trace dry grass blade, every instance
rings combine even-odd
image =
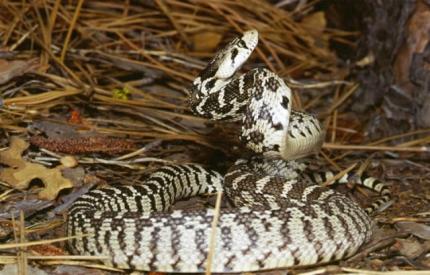
[[[411,147],[389,146],[377,146],[355,145],[345,145],[329,143],[324,143],[323,148],[329,149],[342,150],[353,150],[374,151],[383,151],[404,152],[415,152],[426,153],[430,152],[430,148],[425,146],[417,147]]]
[[[320,115],[322,116],[330,114],[339,107],[343,103],[358,89],[359,85],[358,84],[354,84],[356,85],[351,86],[344,94],[339,97],[325,113]]]
[[[354,169],[357,164],[356,162],[345,169],[336,174],[335,176],[329,179],[325,182],[320,185],[324,186],[328,186],[335,182],[335,181],[340,179],[345,175],[349,173],[350,171]]]
[[[400,134],[380,135],[377,140],[371,140],[365,131],[368,119],[377,112],[356,115],[349,104],[360,96],[359,87],[351,73],[361,69],[337,56],[338,50],[357,51],[356,39],[361,33],[331,29],[339,18],[331,18],[329,6],[339,4],[331,1],[264,1],[260,0],[214,1],[199,0],[113,1],[62,1],[58,0],[28,1],[0,1],[0,59],[25,62],[35,60],[37,65],[16,75],[0,70],[0,78],[8,80],[0,85],[0,146],[6,148],[10,137],[14,135],[25,137],[40,133],[51,145],[58,135],[72,141],[78,140],[80,135],[96,135],[129,140],[140,148],[120,156],[108,156],[98,153],[75,156],[84,176],[70,193],[51,202],[54,207],[64,207],[63,200],[101,182],[89,180],[96,174],[99,181],[129,183],[141,182],[151,170],[167,163],[196,162],[225,171],[234,159],[243,156],[243,148],[238,141],[237,124],[228,122],[213,123],[193,115],[188,107],[189,87],[196,76],[213,56],[216,49],[244,30],[257,29],[260,34],[260,42],[256,51],[243,67],[244,71],[257,67],[264,66],[276,72],[295,90],[293,103],[297,109],[318,112],[325,120],[328,131],[324,151],[316,158],[339,172],[334,179],[338,179],[355,166],[342,170],[344,163],[339,163],[345,156],[358,157],[372,152],[372,163],[404,160],[404,156],[414,156],[403,173],[411,167],[419,169],[418,175],[399,175],[401,183],[411,178],[424,189],[429,170],[427,163],[414,163],[418,160],[427,160],[430,150],[429,129],[412,130]],[[100,257],[64,256],[31,256],[29,246],[65,241],[73,237],[59,237],[64,221],[62,216],[52,217],[52,211],[31,216],[26,214],[26,219],[0,221],[8,229],[19,223],[19,228],[3,237],[10,243],[0,243],[0,263],[17,263],[24,274],[28,260],[36,260],[45,265],[52,264],[78,265],[114,271],[120,270],[90,263]],[[24,191],[15,190],[4,182],[0,182],[0,209],[30,202],[38,183]],[[49,166],[57,166],[64,153],[41,149],[34,144],[25,154],[27,160]],[[218,194],[209,249],[207,273],[210,273],[215,245],[216,224],[218,219],[220,194]],[[364,270],[350,269],[337,266],[335,271],[350,274],[381,274]],[[318,268],[306,274],[331,273],[331,268]],[[372,255],[372,259],[358,266],[372,266],[378,255]],[[410,221],[415,218],[402,212],[396,216]],[[416,197],[426,194],[426,190],[413,191]],[[10,248],[19,252],[16,256],[8,255]],[[428,202],[427,196],[413,199]],[[377,169],[388,169],[386,163]],[[390,179],[396,177],[388,173]]]
[[[30,105],[35,106],[37,109],[37,105],[52,101],[60,98],[64,98],[64,97],[76,95],[80,93],[80,91],[72,88],[71,89],[62,91],[51,91],[44,93],[36,95],[17,97],[6,99],[3,102],[6,106],[11,105],[27,106]]]
[[[18,273],[23,275],[27,275],[28,273],[28,257],[26,249],[28,247],[20,247],[17,258],[18,258]],[[24,224],[25,226],[24,216],[24,212],[20,211],[19,232],[19,243],[25,243],[26,241],[26,234]]]
[[[211,231],[208,249],[208,255],[206,263],[206,270],[205,274],[208,275],[212,274],[211,269],[213,263],[213,259],[215,251],[216,245],[217,226],[218,222],[220,213],[221,202],[222,196],[222,192],[218,192],[217,195],[213,218],[211,226]]]
[[[47,244],[51,243],[64,241],[75,238],[78,238],[78,236],[72,236],[70,237],[64,237],[48,240],[34,241],[18,243],[2,244],[0,244],[0,250],[10,249],[17,248],[27,247],[36,245],[40,245]]]
[[[0,31],[7,31],[7,43],[19,42],[24,48],[27,42],[41,48],[41,63],[43,67],[37,74],[48,79],[42,92],[23,91],[2,100],[8,110],[17,110],[19,114],[29,118],[28,108],[41,111],[64,105],[66,97],[73,102],[91,101],[100,109],[117,109],[117,105],[131,108],[136,113],[147,113],[146,128],[135,131],[125,128],[110,134],[125,135],[140,138],[143,131],[148,138],[156,137],[165,140],[188,140],[214,148],[204,137],[190,133],[176,127],[174,120],[179,117],[186,123],[194,123],[194,117],[187,115],[186,94],[182,90],[195,76],[204,63],[196,58],[209,58],[213,53],[192,50],[195,35],[208,30],[221,35],[224,41],[230,39],[234,33],[255,27],[262,33],[261,42],[257,55],[267,66],[285,76],[289,73],[299,74],[316,69],[334,69],[330,72],[335,74],[336,59],[327,48],[314,46],[318,37],[306,32],[290,15],[288,11],[254,0],[250,3],[244,0],[232,2],[220,2],[159,0],[156,4],[124,5],[120,2],[107,3],[100,1],[78,1],[76,5],[64,4],[59,1],[46,1],[29,3],[12,1],[4,4],[3,14],[13,18],[14,25],[8,26],[6,21],[0,21]],[[145,74],[155,76],[164,73],[169,85],[175,86],[174,91],[143,92],[135,83],[139,77],[135,72],[140,70]],[[113,97],[114,90],[125,87],[132,91],[131,96],[124,101]],[[155,119],[164,124],[163,128],[170,128],[168,133],[154,123]],[[344,33],[331,31],[330,36],[344,37]],[[111,68],[119,68],[126,71],[119,73]],[[235,31],[227,31],[234,25]],[[275,62],[271,62],[269,57],[273,57]],[[135,34],[142,33],[144,37]]]
[[[79,266],[91,268],[94,268],[102,270],[111,271],[121,273],[125,273],[128,272],[117,268],[116,268],[100,264],[94,264],[90,262],[84,261],[78,261],[56,260],[45,260],[42,264],[49,265],[62,265]],[[87,260],[91,260],[90,256]],[[95,259],[93,260],[97,260],[99,259]]]
[[[84,1],[83,0],[79,0],[74,14],[67,33],[64,43],[60,58],[60,61],[63,62],[66,54],[72,33],[72,32],[74,29],[75,25],[80,13],[82,5]],[[56,6],[58,5],[57,3]],[[54,9],[55,11],[55,6]]]

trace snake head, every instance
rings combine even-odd
[[[229,43],[217,53],[216,57],[218,65],[218,68],[215,74],[215,78],[226,79],[232,77],[235,73],[249,57],[257,45],[258,41],[258,30],[250,30],[245,32],[242,36],[235,39]]]

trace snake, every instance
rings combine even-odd
[[[258,44],[258,31],[250,30],[235,38],[220,49],[196,78],[189,89],[189,104],[192,112],[207,119],[241,124],[240,140],[251,154],[235,161],[224,176],[218,172],[198,164],[172,164],[156,169],[142,184],[108,186],[92,190],[77,199],[69,209],[67,224],[68,244],[74,254],[101,257],[104,264],[122,269],[167,272],[235,272],[256,271],[319,264],[344,259],[353,255],[371,238],[374,224],[371,215],[391,198],[390,191],[386,184],[375,178],[364,175],[359,176],[346,173],[340,177],[335,177],[332,171],[314,171],[303,159],[318,150],[322,143],[324,132],[317,118],[307,113],[292,110],[292,92],[280,76],[265,68],[254,68],[242,74],[237,73]],[[172,205],[179,200],[203,194],[213,194],[223,191],[230,206],[219,209],[171,210]],[[352,181],[378,193],[378,198],[365,208],[345,194],[323,185],[330,180],[340,185]],[[217,226],[211,227],[214,220]]]

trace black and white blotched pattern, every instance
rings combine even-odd
[[[370,214],[390,199],[390,193],[386,185],[371,177],[354,177],[354,183],[379,192],[379,198],[365,210],[345,195],[319,185],[334,177],[331,172],[315,173],[307,170],[306,165],[290,159],[297,158],[308,154],[320,146],[323,135],[318,119],[307,114],[291,110],[291,92],[282,79],[272,72],[263,68],[254,69],[239,76],[234,75],[257,45],[258,35],[257,31],[250,31],[235,39],[217,53],[215,57],[192,84],[190,102],[192,111],[201,116],[216,120],[242,120],[241,141],[257,154],[251,158],[238,160],[223,178],[218,172],[205,169],[199,165],[172,165],[163,167],[155,172],[141,185],[107,187],[91,191],[77,200],[70,208],[67,227],[70,245],[75,254],[105,256],[104,263],[118,268],[165,272],[203,272],[208,268],[213,272],[244,272],[329,262],[353,255],[372,235]],[[214,217],[214,209],[188,211],[169,211],[170,206],[177,200],[201,194],[213,193],[222,190],[236,208],[221,209],[215,233],[211,231],[211,224]],[[212,234],[216,237],[212,264],[208,266],[209,241]],[[344,175],[337,183],[347,183],[349,175]]]

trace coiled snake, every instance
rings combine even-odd
[[[155,172],[141,185],[109,187],[91,191],[77,200],[69,210],[68,235],[77,237],[68,242],[76,254],[107,256],[105,263],[119,268],[171,272],[201,272],[208,268],[214,272],[237,272],[270,269],[327,262],[344,258],[354,254],[360,246],[370,238],[372,222],[368,214],[390,198],[389,190],[384,184],[372,178],[359,178],[357,183],[379,192],[381,198],[365,211],[355,202],[344,195],[318,184],[334,176],[331,172],[317,173],[306,172],[306,165],[291,159],[307,155],[319,147],[323,136],[318,120],[308,114],[291,111],[291,92],[282,79],[267,69],[255,69],[239,76],[234,75],[257,45],[258,33],[252,30],[235,39],[218,52],[214,58],[193,82],[190,101],[192,111],[201,116],[216,120],[242,120],[241,141],[256,154],[252,158],[238,160],[223,178],[218,172],[205,169],[199,165],[173,165],[162,167]],[[207,267],[208,249],[214,210],[178,211],[165,212],[176,200],[200,194],[216,192],[223,189],[236,208],[221,210],[215,234],[215,245],[212,265]],[[347,182],[348,174],[336,182]]]

